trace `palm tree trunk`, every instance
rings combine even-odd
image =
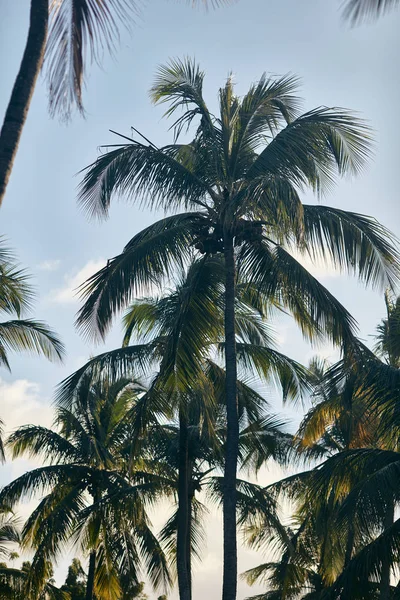
[[[192,469],[191,464],[189,464],[188,475],[189,475],[188,480],[189,489],[188,500],[187,538],[186,545],[186,566],[190,592],[190,597],[192,597],[192,582],[191,559],[191,539],[192,517],[192,510],[193,492],[191,491],[191,487]]]
[[[178,585],[180,600],[191,600],[190,580],[187,568],[187,553],[189,500],[188,475],[188,423],[184,408],[180,407],[179,416],[179,463],[178,486],[178,508],[177,531],[177,563]]]
[[[236,272],[234,250],[233,236],[225,232],[224,239],[225,273],[225,340],[226,396],[227,431],[224,477],[223,518],[223,587],[222,600],[235,600],[237,592],[237,546],[236,523],[236,480],[239,437],[238,409],[237,404],[237,373],[235,327]]]
[[[380,590],[380,600],[389,600],[391,596],[390,575],[391,577],[391,564],[390,557],[386,555],[383,557],[382,564],[381,579],[379,588]],[[385,530],[392,526],[394,522],[394,504],[395,503],[391,502],[386,511],[384,523],[384,528]]]
[[[96,550],[94,550],[90,553],[89,560],[89,564],[87,581],[86,588],[85,600],[93,600],[94,592],[95,568],[96,570]]]
[[[2,203],[14,162],[23,128],[26,119],[37,78],[43,62],[47,36],[48,22],[48,0],[31,0],[29,32],[23,56],[4,119],[0,134],[0,204]]]

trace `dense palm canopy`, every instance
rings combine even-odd
[[[397,597],[399,586],[394,586],[400,557],[398,543],[399,520],[395,517],[399,501],[398,467],[399,463],[397,406],[399,394],[398,377],[399,342],[398,317],[398,300],[386,294],[387,316],[377,328],[376,348],[379,358],[360,344],[360,352],[329,368],[317,362],[313,364],[315,392],[314,405],[305,416],[297,434],[296,447],[307,460],[323,461],[319,466],[288,478],[272,486],[276,492],[289,494],[289,498],[296,500],[297,510],[293,524],[295,534],[293,540],[302,540],[302,546],[292,552],[288,546],[284,548],[280,561],[259,566],[247,573],[248,580],[252,582],[262,579],[275,589],[275,596],[266,594],[264,598],[350,598],[386,600]],[[252,539],[262,539],[260,531]],[[392,377],[388,378],[388,369],[392,370]]]
[[[223,290],[223,262],[220,256],[206,256],[195,259],[173,288],[159,297],[139,299],[132,303],[124,317],[125,332],[123,349],[106,353],[93,359],[59,386],[58,401],[66,404],[72,389],[89,374],[114,377],[124,370],[135,369],[151,380],[150,388],[141,398],[130,417],[137,436],[143,435],[147,441],[141,452],[150,452],[159,468],[164,464],[172,489],[177,493],[177,512],[162,535],[168,543],[169,553],[175,546],[180,598],[189,598],[191,593],[191,556],[193,547],[188,534],[196,524],[191,511],[200,519],[201,505],[194,495],[195,489],[215,482],[214,496],[220,498],[221,488],[220,480],[210,480],[210,472],[222,467],[226,432],[224,391],[226,374],[219,364],[219,356],[224,354],[223,317],[224,313]],[[308,387],[308,372],[299,364],[278,352],[275,347],[272,325],[266,318],[272,311],[265,299],[250,286],[239,280],[236,313],[236,324],[238,340],[238,361],[243,378],[237,382],[240,426],[240,460],[243,467],[259,468],[271,456],[285,461],[288,439],[279,431],[279,421],[269,414],[268,402],[245,381],[250,375],[280,385],[284,398],[299,399]],[[168,420],[165,427],[160,424],[156,415]],[[162,457],[158,443],[167,455]],[[243,492],[240,496],[244,502],[247,495]],[[177,540],[173,538],[177,527]],[[132,338],[136,343],[130,346]]]
[[[133,580],[140,581],[138,574],[143,560],[154,585],[168,584],[169,577],[165,559],[158,543],[150,528],[145,506],[147,496],[154,501],[160,487],[147,481],[144,473],[134,482],[129,446],[131,429],[129,414],[142,389],[140,385],[125,379],[110,385],[105,381],[93,381],[86,377],[72,396],[69,409],[59,407],[56,418],[56,431],[28,424],[11,434],[8,443],[15,458],[24,454],[42,458],[47,464],[28,472],[3,488],[0,493],[1,501],[11,507],[22,499],[44,495],[24,526],[22,534],[23,545],[35,548],[35,554],[28,584],[36,589],[44,579],[48,561],[56,559],[67,542],[73,539],[83,553],[89,555],[89,569],[86,598],[98,597],[119,598],[120,578],[127,575]],[[131,491],[130,503],[123,515],[116,516],[110,509],[105,510],[100,502],[103,496],[128,487]]]
[[[86,171],[80,190],[80,201],[91,216],[107,216],[112,197],[118,194],[131,201],[142,201],[153,208],[160,208],[173,213],[139,233],[127,244],[121,254],[108,261],[107,266],[90,278],[83,288],[85,303],[78,316],[78,325],[87,335],[104,337],[115,315],[139,292],[166,281],[176,268],[181,268],[197,254],[224,256],[224,310],[226,378],[227,438],[225,471],[224,550],[224,600],[233,600],[236,595],[235,481],[238,448],[237,377],[238,350],[235,334],[235,299],[238,274],[267,297],[292,312],[305,334],[312,339],[326,335],[346,349],[354,343],[354,321],[348,313],[293,255],[293,250],[315,258],[330,259],[336,267],[354,273],[368,284],[392,286],[398,282],[397,250],[392,236],[372,218],[325,206],[302,204],[299,193],[306,185],[321,195],[333,184],[337,176],[357,173],[369,156],[371,135],[365,124],[343,109],[321,107],[301,115],[296,94],[297,82],[293,77],[270,79],[264,76],[241,99],[235,95],[231,76],[219,91],[217,115],[210,111],[202,94],[204,74],[196,63],[189,60],[175,60],[160,68],[151,92],[154,102],[168,104],[166,115],[173,118],[174,144],[160,148],[135,129],[135,137],[120,136],[121,142],[98,158]],[[177,143],[184,133],[190,134],[193,127],[196,132],[189,143]]]

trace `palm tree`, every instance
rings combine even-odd
[[[365,19],[372,18],[378,18],[398,6],[400,2],[397,0],[346,0],[344,4],[344,17],[354,24],[355,24]]]
[[[299,116],[295,77],[267,79],[264,75],[241,100],[235,96],[231,77],[219,93],[219,116],[215,116],[209,111],[202,93],[204,74],[194,62],[176,60],[160,69],[151,95],[156,103],[169,103],[168,117],[181,108],[184,112],[173,124],[175,144],[159,148],[137,131],[142,140],[124,137],[117,147],[105,153],[89,166],[81,186],[80,201],[91,215],[107,216],[112,196],[118,192],[130,200],[142,198],[149,206],[174,211],[182,206],[189,212],[167,216],[135,236],[118,256],[108,261],[107,266],[92,277],[82,290],[86,301],[79,314],[78,324],[85,333],[104,337],[115,314],[128,303],[136,292],[168,278],[175,267],[181,266],[197,252],[223,255],[225,276],[225,320],[226,401],[228,426],[225,469],[224,543],[224,600],[233,600],[236,596],[237,562],[235,518],[236,470],[239,434],[237,412],[237,349],[235,335],[235,299],[238,274],[243,274],[269,297],[279,298],[281,304],[291,311],[309,336],[328,334],[334,342],[348,345],[352,340],[354,322],[348,313],[290,253],[290,247],[313,257],[331,258],[335,265],[355,273],[367,283],[388,284],[398,278],[397,255],[391,235],[373,219],[327,206],[302,204],[297,191],[305,185],[321,193],[337,175],[357,172],[369,154],[369,130],[346,110],[322,107]],[[177,144],[175,140],[196,121],[199,123],[192,143]]]
[[[382,435],[378,426],[379,421],[369,402],[369,390],[363,383],[364,371],[343,373],[342,364],[328,368],[326,363],[315,359],[309,367],[314,379],[313,405],[304,418],[295,437],[295,446],[302,459],[314,461],[327,461],[315,469],[291,476],[270,487],[276,492],[284,492],[296,505],[294,524],[296,533],[291,534],[291,544],[284,546],[280,561],[266,563],[248,571],[245,575],[250,583],[261,580],[272,586],[271,598],[324,598],[331,593],[345,592],[353,598],[377,598],[387,600],[392,592],[390,580],[392,561],[385,556],[380,555],[379,581],[372,581],[367,577],[349,580],[344,585],[342,573],[355,568],[351,566],[352,558],[364,552],[370,542],[374,543],[376,536],[371,535],[373,527],[388,529],[393,523],[395,503],[385,500],[386,512],[381,521],[364,506],[365,515],[360,523],[354,500],[350,505],[347,499],[355,490],[357,499],[361,494],[357,489],[363,486],[363,468],[357,461],[358,455],[362,464],[364,451],[358,449],[384,448],[387,441]],[[395,347],[395,303],[390,304],[387,313],[393,315],[379,326],[379,349]],[[265,540],[262,521],[255,530],[250,531],[250,543],[258,545]],[[325,486],[315,486],[315,480],[319,482],[321,470],[325,481],[325,470],[330,473],[335,467],[337,477]],[[369,516],[374,524],[368,529],[364,525]],[[352,455],[352,459],[343,463],[341,458]],[[347,501],[346,518],[342,518]],[[341,376],[336,375],[341,367]]]
[[[395,508],[399,501],[397,472],[399,463],[397,403],[399,391],[398,371],[400,354],[399,300],[392,300],[388,292],[385,296],[387,315],[378,327],[375,350],[382,360],[361,346],[356,358],[350,356],[328,370],[319,386],[320,401],[306,416],[300,428],[300,446],[311,456],[321,457],[323,448],[329,448],[329,454],[335,454],[313,472],[309,480],[311,498],[318,499],[319,508],[331,498],[339,507],[334,516],[332,531],[347,532],[347,549],[342,571],[333,583],[333,593],[349,594],[353,597],[387,600],[395,593],[391,581],[391,574],[400,557],[396,540],[400,523],[395,517]]]
[[[140,346],[146,342],[153,353],[157,352],[160,361],[159,372],[153,386],[157,394],[166,393],[170,398],[168,406],[176,404],[179,416],[178,439],[178,506],[176,517],[169,524],[166,531],[171,535],[173,524],[177,526],[176,558],[180,599],[185,600],[191,598],[190,537],[194,524],[191,513],[196,485],[200,485],[199,472],[194,482],[195,457],[191,455],[192,443],[201,456],[201,462],[215,465],[217,448],[221,452],[221,432],[218,440],[216,425],[225,383],[225,373],[210,359],[217,349],[223,347],[223,265],[221,257],[205,257],[194,261],[174,290],[160,299],[146,299],[133,302],[125,316],[125,348],[134,334]],[[265,379],[276,377],[281,383],[284,393],[296,398],[306,385],[306,374],[300,365],[277,352],[273,346],[270,327],[263,322],[262,301],[258,298],[258,310],[250,303],[253,299],[240,281],[236,310],[236,326],[240,365],[247,369],[251,368]],[[242,382],[238,382],[238,396],[241,425],[246,421],[248,428],[242,434],[249,443],[253,431],[258,440],[257,449],[262,449],[261,437],[266,436],[267,422],[261,428],[261,407],[267,405],[262,398]],[[271,445],[272,429],[269,421],[269,441]],[[201,507],[196,500],[195,506],[197,514]],[[250,462],[250,448],[246,460]],[[257,432],[256,422],[260,428]]]
[[[163,415],[170,422],[173,418],[178,420],[178,481],[171,487],[177,489],[178,505],[176,520],[178,535],[177,547],[178,581],[181,598],[189,598],[191,593],[189,532],[193,524],[190,512],[190,475],[189,446],[193,432],[198,430],[188,418],[196,415],[197,422],[201,424],[201,444],[195,448],[204,450],[203,460],[216,460],[215,453],[220,446],[225,424],[217,438],[216,421],[224,403],[225,373],[213,360],[224,351],[223,336],[223,261],[221,257],[205,256],[194,261],[177,283],[175,288],[159,298],[147,298],[135,301],[128,310],[124,319],[125,327],[124,348],[105,353],[92,359],[60,385],[57,401],[64,404],[69,401],[71,393],[84,378],[95,373],[113,379],[125,373],[140,369],[147,378],[152,370],[157,372],[147,393],[140,399],[131,415],[131,422],[137,437],[149,439],[149,431],[162,431],[163,449],[167,449],[168,436],[154,419],[155,414]],[[245,282],[239,281],[236,311],[236,326],[238,333],[239,364],[244,373],[252,372],[265,380],[273,380],[281,385],[284,398],[297,399],[307,387],[307,372],[302,366],[278,352],[274,347],[271,326],[264,320],[271,311],[263,296]],[[280,439],[277,428],[273,431],[271,422],[262,418],[268,407],[264,399],[247,385],[238,380],[238,397],[241,426],[245,427],[242,433],[240,450],[244,464],[259,468],[268,452],[277,456],[285,438]],[[175,470],[167,469],[169,481],[175,480]],[[137,344],[128,346],[133,335]],[[251,448],[251,442],[256,440],[256,448]],[[160,456],[155,463],[159,469]]]
[[[150,483],[130,485],[129,437],[130,433],[129,413],[137,395],[142,393],[142,387],[124,379],[110,385],[105,381],[96,381],[86,378],[70,399],[71,409],[59,407],[55,424],[58,431],[31,425],[23,426],[10,436],[8,443],[15,458],[24,454],[43,458],[49,464],[28,472],[4,487],[0,494],[1,500],[11,506],[22,498],[46,492],[44,496],[25,524],[22,532],[23,544],[35,547],[35,555],[28,581],[28,589],[37,589],[46,577],[46,564],[57,556],[65,543],[75,539],[83,552],[90,556],[85,599],[92,600],[95,592],[96,597],[119,598],[121,577],[129,574],[132,580],[139,581],[140,556],[145,560],[150,578],[155,585],[170,582],[165,559],[158,542],[151,531],[144,504],[147,490],[150,496],[157,495],[157,487]],[[104,509],[100,502],[103,496],[128,487],[131,492],[129,510],[119,517]]]
[[[0,593],[3,598],[13,600],[19,600],[27,597],[27,584],[30,578],[32,569],[32,564],[28,561],[24,561],[20,569],[9,567],[5,564],[0,564]],[[29,596],[39,600],[70,600],[69,595],[55,586],[53,576],[53,568],[50,562],[47,566],[45,578],[42,585]]]
[[[43,65],[47,68],[51,116],[59,114],[64,118],[68,119],[74,106],[83,114],[82,91],[89,57],[100,65],[104,48],[112,54],[119,39],[119,28],[121,24],[128,28],[132,23],[138,11],[138,2],[134,0],[108,0],[104,2],[94,2],[86,0],[30,0],[30,20],[27,41],[17,77],[15,81],[0,133],[0,206],[4,197],[16,155],[38,76]],[[231,0],[212,0],[211,5],[217,6]],[[209,0],[200,0],[206,7]],[[196,5],[199,0],[193,0],[192,4]]]
[[[5,314],[15,316],[12,320],[0,322],[0,364],[10,370],[8,351],[28,351],[43,354],[49,359],[62,359],[64,348],[58,337],[45,323],[31,319],[22,319],[21,315],[31,307],[33,292],[28,282],[29,278],[26,272],[16,265],[14,256],[6,247],[3,239],[0,239],[0,310]]]

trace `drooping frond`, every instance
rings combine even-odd
[[[82,89],[84,85],[87,62],[91,60],[100,63],[105,50],[112,53],[119,38],[119,25],[129,26],[137,10],[137,5],[135,1],[123,0],[112,0],[105,3],[94,0],[49,0],[49,14],[50,24],[45,58],[45,62],[50,92],[50,112],[52,116],[58,113],[64,118],[68,118],[74,106],[83,113]]]
[[[186,153],[180,152],[180,147],[168,146],[159,149],[151,145],[145,145],[132,139],[130,143],[122,145],[102,155],[93,163],[85,169],[86,173],[80,186],[79,197],[79,202],[91,217],[107,217],[108,211],[113,194],[121,194],[128,201],[144,200],[154,208],[175,209],[183,206],[187,209],[204,206],[207,193],[212,193],[212,189],[207,179],[196,174],[192,166],[185,161]]]
[[[335,344],[351,345],[355,343],[355,321],[348,312],[324,286],[314,277],[287,251],[281,246],[276,246],[265,239],[260,244],[244,246],[239,259],[239,267],[244,273],[246,278],[259,288],[268,297],[275,297],[283,307],[290,311],[302,330],[303,334],[311,339],[317,339],[322,335],[328,336]]]
[[[263,379],[267,381],[271,381],[282,389],[283,399],[299,400],[303,397],[305,392],[310,390],[309,375],[308,377],[307,369],[297,362],[275,350],[264,346],[238,342],[237,346],[238,364],[243,366],[247,369],[253,370]]]
[[[166,280],[175,267],[182,267],[192,255],[191,245],[194,239],[196,228],[205,222],[203,215],[196,213],[185,213],[165,218],[148,227],[131,239],[121,254],[108,261],[107,265],[81,286],[81,295],[85,299],[85,303],[78,313],[77,322],[79,328],[88,335],[104,338],[116,313],[126,307],[133,298],[134,294],[159,285]]]
[[[42,467],[29,471],[4,487],[0,492],[0,503],[12,507],[23,498],[32,498],[35,494],[39,494],[64,482],[75,475],[82,478],[90,476],[90,469],[83,465],[68,465],[70,464],[61,465],[61,464]]]
[[[38,354],[42,354],[51,360],[62,360],[64,353],[64,346],[57,336],[45,323],[28,319],[23,320],[14,320],[0,323],[0,335],[1,361],[8,368],[7,351],[29,351]]]
[[[26,453],[31,457],[36,457],[41,456],[46,460],[50,459],[54,462],[68,459],[73,462],[75,460],[79,461],[79,455],[75,447],[67,440],[57,433],[49,429],[43,427],[32,425],[27,425],[21,427],[12,433],[7,440],[7,446],[11,448],[13,458],[19,457]]]
[[[98,355],[90,360],[82,367],[64,380],[57,386],[56,395],[56,403],[61,406],[68,406],[72,399],[75,391],[85,377],[111,379],[109,380],[114,381],[121,377],[125,377],[129,374],[147,372],[148,368],[153,362],[159,358],[155,353],[157,346],[145,344],[143,345],[131,346],[120,348]]]
[[[0,310],[10,314],[15,315],[19,318],[23,312],[31,307],[33,296],[33,291],[29,283],[29,276],[26,271],[17,266],[13,253],[9,250],[3,237],[0,238]]]
[[[385,288],[389,286],[394,287],[398,284],[400,275],[399,266],[399,253],[398,242],[391,233],[374,219],[370,217],[330,207],[318,205],[303,205],[304,213],[304,228],[303,241],[305,249],[312,258],[330,259],[336,268],[353,273],[366,283]]]

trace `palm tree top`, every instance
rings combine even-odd
[[[160,67],[150,93],[154,102],[168,105],[166,116],[173,118],[174,143],[159,148],[138,131],[131,137],[121,136],[121,142],[112,147],[87,168],[80,187],[79,202],[92,216],[107,217],[112,197],[119,195],[129,202],[144,202],[152,208],[162,208],[169,214],[133,237],[124,250],[82,286],[82,296],[86,301],[78,316],[78,325],[88,334],[103,337],[113,317],[136,296],[171,278],[176,269],[184,268],[199,254],[222,254],[224,247],[223,236],[227,233],[233,238],[239,271],[271,297],[277,292],[283,305],[295,314],[307,335],[329,330],[334,343],[350,338],[354,330],[354,319],[293,256],[293,249],[314,259],[329,259],[340,269],[355,274],[367,284],[395,287],[399,280],[399,253],[395,237],[373,218],[328,206],[303,204],[299,195],[305,187],[311,187],[318,195],[328,191],[338,176],[357,173],[369,158],[371,147],[371,134],[368,125],[346,109],[320,107],[300,115],[296,77],[269,78],[265,75],[241,98],[235,94],[232,79],[228,78],[218,95],[218,115],[210,112],[203,94],[204,73],[193,59],[175,59]],[[193,127],[194,133],[190,143],[178,143],[183,132]],[[320,307],[327,302],[336,315],[328,317]],[[344,318],[347,332],[337,330]]]

